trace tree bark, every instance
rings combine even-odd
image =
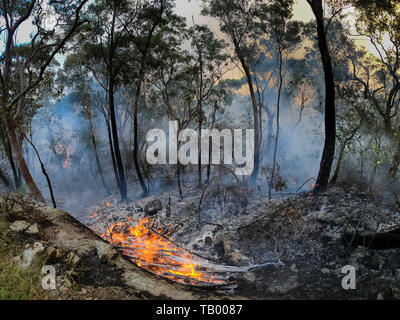
[[[316,18],[317,25],[318,41],[325,77],[325,142],[318,176],[314,190],[315,193],[323,191],[328,187],[331,170],[334,159],[336,139],[336,122],[335,99],[335,88],[333,68],[327,40],[324,22],[324,18],[322,0],[307,0]]]
[[[243,56],[240,60],[245,73],[248,84],[249,89],[253,108],[254,128],[255,135],[254,152],[254,170],[251,177],[251,182],[255,183],[258,177],[259,172],[260,158],[260,137],[259,120],[258,107],[251,75],[250,70]]]
[[[49,191],[53,205],[54,208],[57,208],[52,186],[50,178],[45,168],[44,164],[41,159],[40,155],[37,149],[31,140],[30,140],[25,136],[26,139],[30,144],[34,150],[37,156],[39,163],[40,163],[42,172],[45,177],[48,184]]]
[[[46,203],[46,202],[41,192],[34,181],[32,177],[23,155],[22,150],[17,138],[16,131],[17,125],[14,119],[10,115],[6,114],[6,120],[7,130],[11,145],[17,164],[33,198],[35,201]]]
[[[283,61],[282,51],[280,51],[279,54],[279,81],[278,94],[277,103],[276,124],[276,133],[274,149],[273,158],[273,162],[272,169],[271,178],[269,186],[269,199],[273,198],[272,197],[272,189],[274,185],[274,184],[276,169],[277,152],[279,139],[280,127],[280,104],[283,81],[282,73]]]

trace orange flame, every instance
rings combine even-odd
[[[158,229],[156,230],[149,227],[153,222],[147,217],[140,220],[138,224],[134,225],[131,224],[131,218],[127,223],[121,222],[117,223],[108,227],[107,232],[101,234],[101,237],[107,241],[122,248],[122,253],[127,256],[140,267],[146,270],[156,274],[184,284],[198,285],[204,283],[218,285],[223,285],[226,281],[216,279],[207,272],[202,272],[200,267],[197,262],[197,257],[185,250],[176,246],[172,241],[162,235],[162,230]]]

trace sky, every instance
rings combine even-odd
[[[176,0],[176,13],[187,18],[187,22],[188,26],[193,26],[193,21],[197,24],[206,24],[216,33],[218,37],[222,38],[223,36],[219,30],[218,24],[216,20],[208,17],[204,17],[200,15],[202,0]],[[299,21],[308,22],[314,18],[313,14],[310,7],[305,0],[296,0],[294,8],[294,19]],[[25,43],[29,41],[31,33],[34,31],[31,20],[28,20],[21,25],[18,31],[17,38],[17,43]],[[357,43],[368,48],[371,52],[376,54],[375,50],[369,42],[364,39],[358,39]],[[4,51],[5,34],[1,35],[0,48],[0,52]],[[57,60],[62,63],[66,58],[62,56],[57,56]]]

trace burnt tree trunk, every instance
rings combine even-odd
[[[254,152],[254,170],[251,177],[251,182],[255,183],[258,177],[259,170],[260,154],[260,136],[259,121],[258,106],[254,90],[254,88],[250,70],[244,58],[240,59],[243,68],[245,72],[247,80],[251,98],[253,108],[254,128],[255,135]]]
[[[115,51],[114,36],[114,32],[116,16],[116,9],[114,8],[113,18],[108,49],[108,91],[107,89],[111,126],[111,130],[113,142],[113,149],[116,162],[117,172],[118,174],[116,178],[119,190],[121,195],[122,201],[125,201],[127,198],[127,189],[125,175],[122,160],[119,144],[118,132],[116,120],[115,107],[114,95],[115,91],[114,74],[114,65],[113,63]]]
[[[324,17],[322,0],[307,0],[316,18],[318,38],[318,44],[322,60],[325,78],[325,141],[322,158],[320,166],[320,170],[318,176],[314,190],[315,193],[326,190],[329,183],[329,179],[334,158],[336,138],[336,122],[335,99],[335,89],[334,76],[331,58],[329,50],[324,22]]]
[[[384,250],[400,248],[400,229],[398,229],[385,233],[345,233],[342,238],[345,245],[354,247],[361,246],[374,250]]]
[[[394,179],[395,179],[400,165],[400,139],[397,147],[396,152],[391,165],[389,172],[389,178]]]
[[[53,205],[54,208],[58,208],[57,207],[54,194],[53,189],[50,178],[45,168],[45,166],[41,159],[40,155],[36,147],[31,140],[29,140],[25,135],[26,140],[27,140],[34,150],[36,154],[38,160],[41,166],[41,168],[42,172],[46,179],[48,185],[49,191]]]

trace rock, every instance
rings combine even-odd
[[[29,226],[29,227],[26,231],[26,233],[34,235],[34,234],[38,234],[39,233],[39,229],[37,224],[36,223],[34,224]]]
[[[95,245],[96,247],[98,257],[102,260],[104,260],[108,259],[113,260],[113,258],[117,256],[117,251],[110,245],[101,241],[96,241]]]
[[[162,210],[162,203],[160,199],[156,199],[151,201],[145,205],[144,210],[145,214],[150,216],[154,215],[158,212]]]
[[[32,266],[36,259],[39,254],[45,250],[44,245],[40,242],[35,242],[32,246],[22,252],[21,256],[14,257],[13,260],[22,271],[26,270],[27,269]]]
[[[15,232],[23,232],[27,230],[29,228],[30,224],[28,222],[21,220],[17,220],[9,226],[9,229]]]

